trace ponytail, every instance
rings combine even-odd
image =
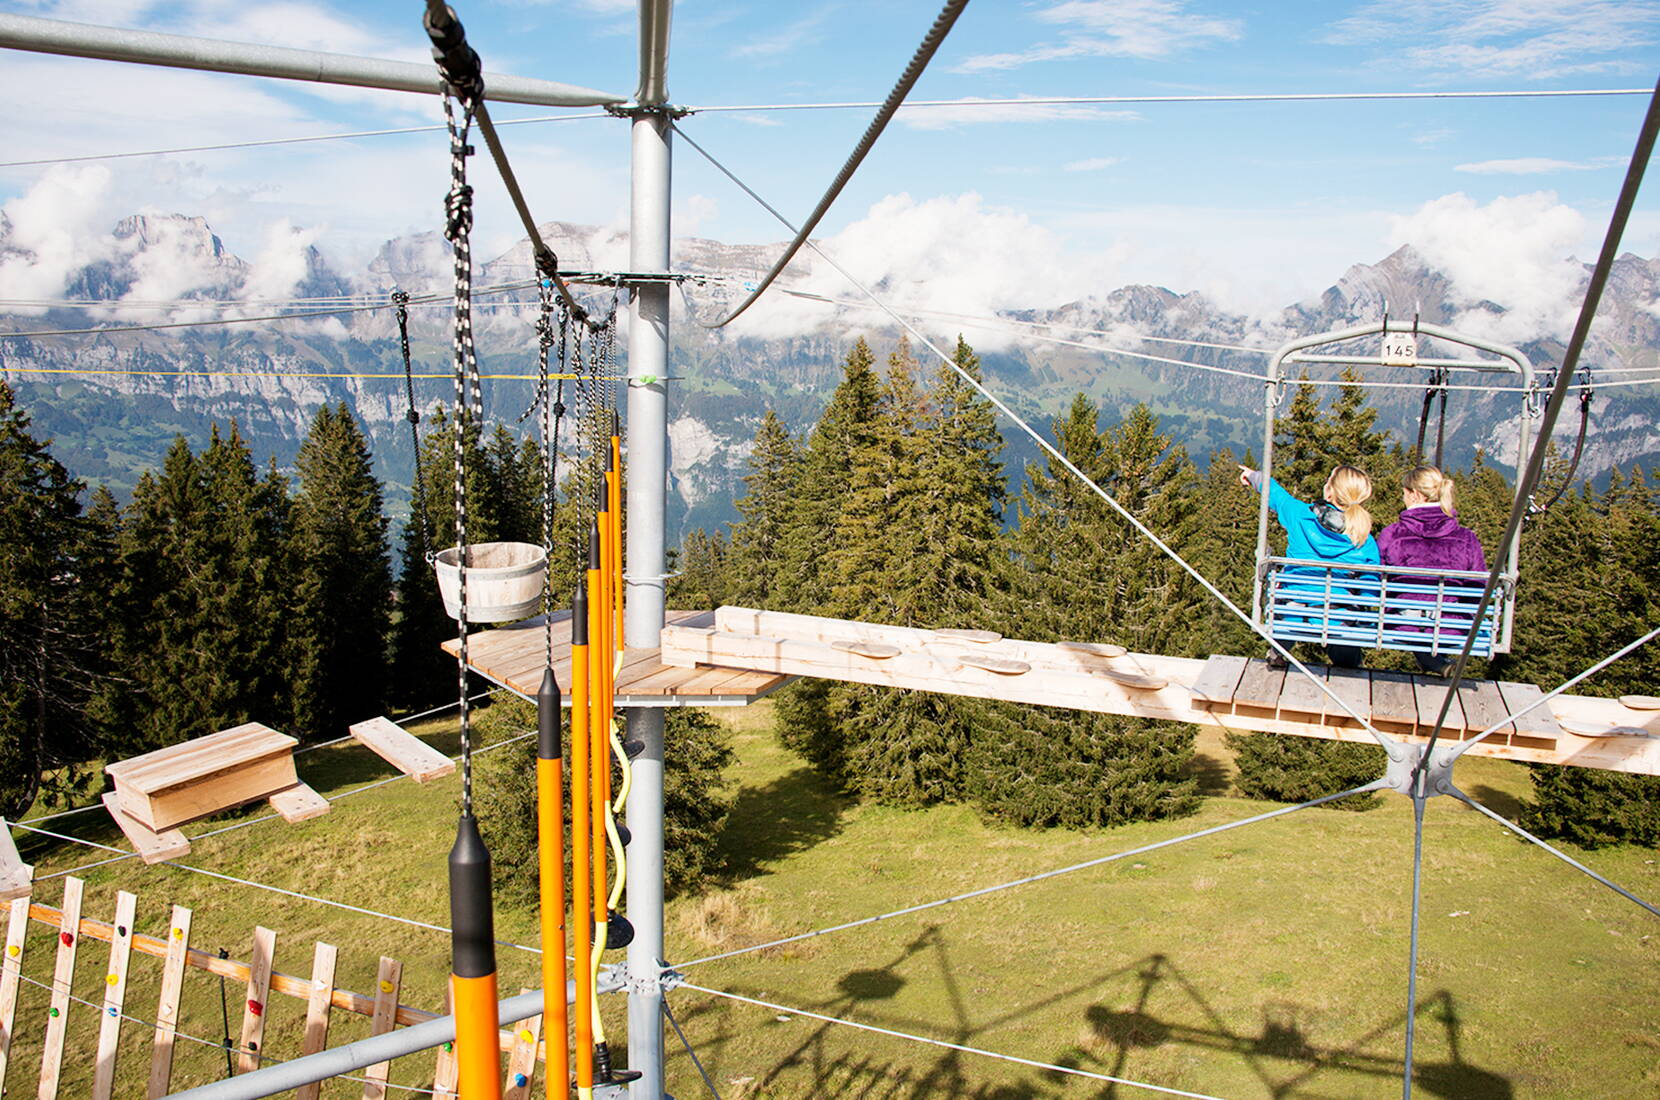
[[[1447,516],[1454,516],[1454,481],[1436,467],[1429,465],[1420,465],[1408,473],[1404,480],[1404,487],[1422,496],[1427,503],[1436,503]]]
[[[1361,546],[1370,535],[1373,524],[1373,516],[1363,505],[1372,495],[1372,482],[1368,475],[1356,467],[1344,465],[1334,468],[1327,484],[1333,503],[1342,509],[1344,517],[1344,533],[1355,546]]]

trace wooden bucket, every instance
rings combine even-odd
[[[537,545],[512,542],[490,542],[466,546],[467,593],[468,599],[467,618],[470,623],[496,623],[514,621],[537,613],[541,608],[547,561],[545,550]],[[445,611],[450,617],[459,619],[460,547],[451,547],[437,553],[433,562]]]

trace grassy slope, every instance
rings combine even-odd
[[[1307,812],[1133,859],[800,944],[688,969],[688,980],[792,1006],[1062,1064],[1226,1097],[1398,1095],[1410,887],[1410,805],[1393,795],[1373,813]],[[1643,1097],[1660,1091],[1655,918],[1479,818],[1438,798],[1427,815],[1417,1060],[1423,1097]],[[826,792],[770,735],[766,706],[731,714],[738,735],[737,804],[723,843],[735,869],[720,887],[670,906],[668,957],[683,960],[959,892],[1248,816],[1263,806],[1216,793],[1194,819],[1090,833],[1005,830],[955,806],[914,813],[850,805]],[[724,1096],[1001,1097],[1151,1095],[871,1035],[681,990],[670,1001]],[[275,821],[201,842],[184,862],[438,924],[448,923],[442,878],[458,783],[452,778],[422,788],[403,781],[339,803],[325,819],[293,828]],[[404,1002],[437,1009],[448,955],[445,935],[131,861],[89,871],[86,915],[108,919],[117,888],[139,894],[139,931],[161,933],[171,901],[195,906],[195,944],[246,959],[255,922],[280,930],[277,969],[307,975],[314,938],[341,945],[339,986],[368,992],[380,953],[404,960]],[[307,780],[331,796],[386,774],[376,758],[352,747],[319,751],[301,760]],[[31,1093],[45,1012],[43,991],[25,986],[8,1092]],[[1460,766],[1464,787],[1506,813],[1528,786],[1520,768],[1472,759]],[[1629,849],[1587,855],[1590,864],[1645,897],[1660,896],[1655,853]],[[180,1029],[215,1040],[223,1033],[218,979],[191,971]],[[62,1096],[86,1095],[92,1074],[93,1010],[74,1006]],[[278,996],[268,1012],[267,1048],[282,1058],[297,1052],[303,1004]],[[150,1036],[126,1025],[118,1095],[140,1095]],[[181,1043],[175,1086],[221,1076],[223,1054]],[[158,964],[137,958],[127,1011],[153,1018]],[[89,940],[81,955],[76,994],[99,1001],[107,947]],[[703,1089],[671,1035],[670,1089],[684,1100]],[[535,980],[534,955],[502,949],[504,991]],[[53,945],[44,928],[32,930],[24,972],[47,978]],[[533,944],[533,913],[499,912],[498,938]],[[26,853],[44,875],[98,855],[69,849]],[[395,1064],[394,1082],[428,1084],[430,1054]],[[1202,739],[1210,784],[1225,785],[1225,751]],[[363,1019],[336,1012],[335,1043],[368,1033]],[[118,843],[90,814],[68,822],[81,837]],[[233,1040],[244,994],[228,989]],[[361,1086],[335,1082],[325,1096],[360,1096]],[[453,734],[429,727],[434,744],[453,752]],[[55,906],[60,887],[48,881],[36,896]]]

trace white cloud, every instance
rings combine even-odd
[[[1568,171],[1581,171],[1594,170],[1598,165],[1590,163],[1563,161],[1549,158],[1530,157],[1524,158],[1497,159],[1456,165],[1454,171],[1482,175],[1520,175],[1543,174]]]
[[[1060,38],[1017,51],[969,56],[955,68],[959,72],[1003,71],[1038,62],[1099,57],[1129,57],[1147,60],[1162,59],[1184,51],[1242,37],[1242,22],[1189,12],[1183,0],[1067,0],[1038,11],[1037,20],[1060,28]]]
[[[773,59],[795,51],[803,45],[818,38],[822,27],[830,12],[826,9],[812,14],[770,34],[755,36],[733,47],[729,52],[732,57],[751,59]]]
[[[238,293],[238,297],[252,300],[272,298],[279,299],[292,296],[309,272],[309,252],[324,231],[317,227],[303,229],[293,226],[286,218],[269,225],[265,245],[255,258]]]
[[[1577,210],[1561,203],[1552,192],[1501,197],[1483,205],[1458,192],[1428,202],[1412,215],[1393,218],[1393,243],[1412,245],[1429,265],[1449,277],[1455,302],[1472,307],[1488,300],[1508,311],[1499,315],[1482,308],[1471,308],[1454,320],[1452,326],[1511,343],[1567,335],[1577,315],[1585,271],[1572,253],[1584,243],[1586,220]]]
[[[1092,172],[1101,171],[1120,163],[1123,158],[1113,157],[1096,157],[1070,162],[1064,165],[1064,170],[1068,172]]]
[[[1132,122],[1143,118],[1138,112],[1130,110],[1111,110],[1095,105],[1008,101],[987,103],[971,98],[934,105],[917,104],[901,107],[896,116],[902,124],[916,130],[944,130],[966,125],[1063,121]]]
[[[1660,21],[1660,5],[1648,0],[1533,0],[1376,0],[1330,27],[1325,41],[1337,44],[1373,45],[1388,49],[1391,57],[1427,70],[1459,77],[1516,77],[1542,79],[1578,73],[1650,70],[1650,60],[1639,53],[1654,44],[1653,30]]]
[[[62,296],[69,278],[83,266],[109,256],[112,247],[104,233],[108,228],[106,198],[112,176],[103,166],[61,166],[53,168],[29,192],[0,206],[8,230],[0,242],[0,297],[16,299],[56,298]],[[17,308],[14,312],[37,314],[44,310]]]
[[[988,205],[975,193],[916,200],[906,194],[889,195],[872,206],[865,217],[820,244],[827,254],[901,314],[918,309],[988,317],[1003,309],[1053,307],[1086,295],[1092,289],[1111,286],[1115,254],[1110,250],[1081,254],[1068,251],[1065,240],[1017,211]],[[745,336],[771,336],[809,332],[821,327],[847,328],[847,319],[832,308],[772,292],[733,325]],[[804,249],[780,281],[791,288],[836,298],[862,299],[862,295],[818,255]],[[949,340],[959,327],[948,320],[925,321],[924,329]],[[1010,337],[987,333],[975,339],[976,346],[1003,347]],[[874,324],[884,323],[877,314],[868,314]]]

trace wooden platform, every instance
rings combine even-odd
[[[800,675],[1153,718],[1222,728],[1375,743],[1359,721],[1301,675],[1268,668],[1264,661],[1222,656],[1202,660],[1129,653],[1108,644],[1036,643],[960,631],[931,631],[723,606],[710,621],[692,617],[662,631],[663,663],[713,672],[723,668]],[[1444,738],[1468,740],[1497,721],[1501,729],[1469,749],[1472,754],[1523,761],[1575,765],[1644,774],[1660,774],[1660,711],[1632,709],[1613,699],[1561,695],[1513,723],[1505,718],[1542,694],[1531,684],[1476,682],[1462,685],[1448,712]],[[1438,678],[1314,667],[1314,671],[1353,712],[1396,739],[1423,740],[1434,726],[1448,683]]]
[[[623,707],[740,707],[766,695],[793,679],[793,674],[726,668],[697,669],[665,665],[658,648],[627,648],[617,684],[617,704]],[[468,665],[475,673],[533,702],[540,686],[547,658],[544,616],[503,627],[468,634]],[[554,673],[567,706],[571,698],[569,610],[554,612]],[[674,626],[697,628],[714,624],[714,611],[669,611],[666,619]],[[446,652],[455,655],[458,643],[453,639],[442,644]]]

